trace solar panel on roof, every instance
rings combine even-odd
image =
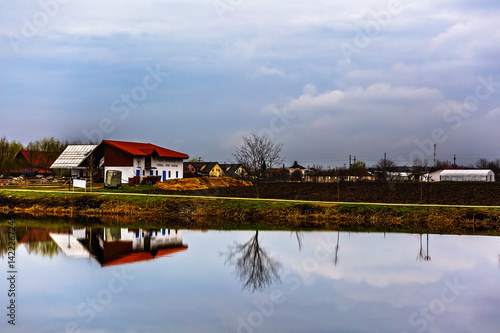
[[[75,168],[79,166],[85,159],[89,154],[93,152],[97,145],[69,145],[61,154],[52,165],[51,168]]]

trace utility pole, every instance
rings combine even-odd
[[[454,154],[454,161],[453,166],[456,167],[457,167],[456,162],[456,154]]]
[[[353,161],[353,163],[356,163],[356,156],[354,156]]]
[[[438,145],[434,144],[434,156],[433,167],[437,166],[436,165],[436,146]]]
[[[348,181],[350,181],[351,177],[350,178],[351,174],[351,170],[350,172],[351,168],[351,155],[349,155],[349,166],[348,177]]]
[[[383,170],[383,179],[386,180],[386,172],[387,162],[386,153],[384,153],[384,157]]]

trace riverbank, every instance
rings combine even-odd
[[[64,192],[1,190],[0,195],[0,211],[4,217],[21,216],[78,218],[84,223],[95,223],[99,221],[105,225],[141,224],[156,227],[173,225],[179,228],[219,229],[255,229],[336,230],[431,233],[474,234],[485,234],[500,235],[500,207],[463,207],[420,205],[390,205],[378,204],[311,202],[299,201],[175,196],[136,194],[102,193],[87,194]]]

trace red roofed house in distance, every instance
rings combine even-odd
[[[162,181],[169,179],[179,178],[183,178],[183,160],[190,157],[186,154],[168,149],[149,143],[143,143],[108,140],[103,140],[96,150],[104,151],[104,175],[109,170],[118,170],[122,172],[122,178],[127,179],[136,176],[142,178],[144,176],[161,176]]]

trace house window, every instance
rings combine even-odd
[[[158,176],[158,170],[156,170],[156,176]]]
[[[179,178],[179,173],[180,172],[176,171],[176,178]]]
[[[168,171],[168,177],[170,180],[171,176],[171,171]]]
[[[143,170],[143,177],[145,174],[145,170]]]

